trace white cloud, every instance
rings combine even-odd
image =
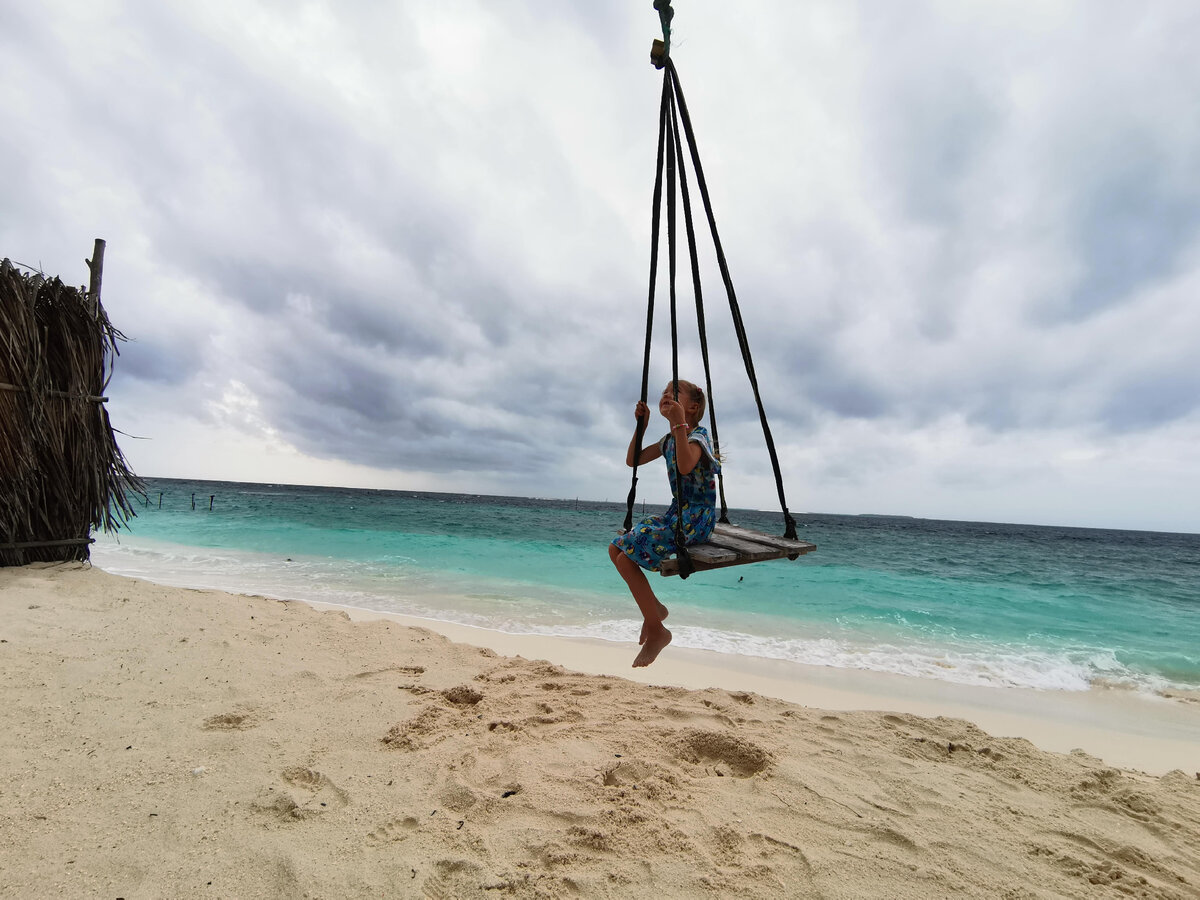
[[[1,37],[0,254],[81,281],[92,237],[107,237],[105,305],[130,338],[110,391],[117,427],[153,438],[124,448],[145,473],[618,499],[629,485],[622,459],[640,376],[659,76],[646,59],[657,24],[650,8],[528,2],[423,4],[161,4],[62,0],[11,12]],[[1200,239],[1199,23],[1186,3],[767,3],[748,10],[700,0],[677,11],[674,47],[794,509],[1200,530],[1192,447],[1198,432]],[[706,305],[722,439],[729,452],[733,505],[772,507],[775,490],[711,253],[701,236]],[[681,374],[700,377],[685,253],[680,249]],[[651,392],[670,375],[665,285],[660,284]],[[662,499],[666,480],[648,472],[640,482],[651,499]]]

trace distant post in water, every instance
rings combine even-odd
[[[210,506],[209,508],[211,512],[213,509],[213,504],[215,496],[216,495],[210,495]]]

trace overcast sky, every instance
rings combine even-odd
[[[146,475],[622,500],[629,487],[624,458],[640,384],[660,76],[647,59],[658,21],[649,1],[147,2],[0,2],[0,255],[83,284],[94,237],[107,239],[103,302],[127,337],[109,393],[109,412],[136,471]],[[1200,531],[1200,5],[1192,1],[729,2],[677,0],[673,54],[688,101],[793,512],[880,513],[977,520]],[[765,447],[709,244],[701,241],[715,396],[731,506],[778,508]],[[671,375],[666,305],[660,301],[651,379],[654,394]],[[682,313],[682,376],[700,380],[694,313]],[[669,496],[660,463],[639,482],[651,502]]]

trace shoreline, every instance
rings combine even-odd
[[[285,602],[300,602],[317,609],[341,611],[356,621],[388,620],[410,627],[430,629],[458,643],[487,648],[502,655],[552,662],[587,674],[615,676],[648,685],[667,685],[697,690],[714,687],[748,691],[817,709],[903,712],[927,717],[964,719],[997,736],[1020,737],[1047,751],[1066,753],[1079,749],[1119,767],[1160,775],[1177,768],[1188,773],[1200,768],[1200,692],[1168,698],[1120,688],[1073,691],[970,685],[887,672],[816,665],[670,645],[651,667],[632,669],[636,644],[588,637],[513,633],[472,625],[298,597],[231,591],[240,596],[261,596]]]
[[[390,620],[409,627],[428,628],[456,642],[489,649],[502,655],[551,662],[586,674],[614,676],[649,685],[665,685],[694,690],[714,688],[755,693],[812,708],[842,711],[879,711],[968,720],[994,736],[1024,738],[1044,750],[1063,753],[1079,749],[1118,767],[1159,775],[1175,769],[1189,772],[1200,764],[1200,700],[1192,698],[1163,698],[1133,691],[1097,689],[1075,692],[972,686],[889,673],[808,665],[789,661],[746,657],[689,648],[668,647],[652,666],[641,670],[630,667],[637,645],[589,638],[507,633],[479,627],[315,601],[298,601],[319,609],[342,611],[355,621]]]
[[[811,707],[758,692],[780,673],[732,671],[686,654],[629,678],[630,646],[459,631],[460,644],[420,622],[271,598],[165,586],[69,564],[0,569],[0,694],[7,718],[1,736],[0,896],[236,896],[248,898],[510,895],[517,898],[584,897],[815,896],[925,900],[931,897],[1193,897],[1200,883],[1200,782],[1191,768],[1158,776],[1114,767],[1111,753],[1048,753],[1024,738],[997,736],[949,713],[948,697],[913,698],[903,685],[861,694],[846,679],[788,678],[808,703],[865,698],[877,711]],[[895,709],[905,699],[933,704],[933,718]],[[1109,734],[1111,747],[1142,740]]]
[[[738,606],[732,595],[715,604],[711,596],[689,609],[690,596],[666,597],[682,629],[676,629],[674,645],[750,658],[790,660],[811,667],[887,673],[977,687],[1028,688],[1037,691],[1079,691],[1097,687],[1173,696],[1200,696],[1200,672],[1173,680],[1162,666],[1168,661],[1144,653],[1118,636],[1095,634],[1093,642],[1070,646],[1056,640],[970,633],[959,639],[954,631],[925,634],[921,627],[900,634],[860,623],[843,627],[829,608],[808,622],[780,613],[755,614],[745,621],[732,620],[728,611]],[[417,569],[413,578],[376,578],[379,573],[359,572],[340,557],[283,559],[281,554],[252,551],[227,558],[209,558],[220,552],[146,537],[146,545],[130,544],[131,553],[118,553],[98,540],[92,562],[114,573],[171,584],[334,604],[513,633],[628,641],[636,632],[636,610],[624,596],[596,583],[596,594],[555,598],[560,588],[519,580],[512,585],[500,576]]]
[[[995,735],[1025,738],[1042,749],[1063,754],[1079,749],[1119,767],[1160,775],[1177,768],[1188,773],[1200,768],[1200,692],[1163,697],[1121,688],[1070,691],[970,685],[894,673],[816,665],[675,646],[669,647],[650,668],[634,669],[630,664],[637,651],[633,643],[585,637],[510,633],[479,626],[303,598],[229,590],[240,596],[261,596],[285,602],[301,602],[317,609],[342,611],[356,621],[387,620],[410,627],[430,629],[458,643],[487,648],[502,655],[544,660],[589,674],[615,676],[648,685],[667,685],[696,690],[714,687],[752,692],[817,709],[890,711],[966,720]],[[211,590],[174,585],[185,590]]]

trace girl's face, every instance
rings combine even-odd
[[[690,423],[694,414],[698,408],[698,404],[691,400],[688,389],[681,384],[678,402],[684,411],[685,419]],[[659,412],[668,419],[671,406],[675,401],[674,382],[669,382],[663,392],[659,402]]]

